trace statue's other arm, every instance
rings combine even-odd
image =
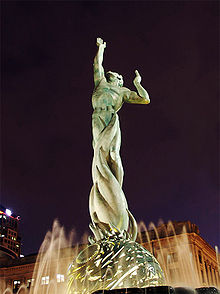
[[[129,103],[140,104],[148,104],[150,103],[150,99],[148,94],[147,92],[140,83],[141,81],[141,77],[138,71],[136,70],[135,72],[136,76],[133,82],[136,88],[138,93],[137,93],[134,91],[130,91],[129,89],[125,90],[123,97],[125,102]]]
[[[101,38],[97,38],[97,42],[96,43],[98,47],[98,50],[96,55],[94,59],[94,80],[95,86],[97,86],[101,79],[105,78],[104,73],[104,69],[102,65],[103,61],[104,50],[106,46],[106,44]]]

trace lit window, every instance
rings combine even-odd
[[[172,263],[177,261],[178,260],[178,256],[176,252],[174,252],[167,255],[167,263]]]
[[[17,290],[19,287],[21,283],[21,281],[19,280],[14,280],[13,283],[13,289]]]
[[[65,282],[64,281],[64,275],[60,274],[57,274],[57,283]]]
[[[10,209],[6,209],[5,213],[9,216],[11,216],[12,213]]]
[[[41,281],[41,285],[45,285],[49,284],[49,276],[44,276],[46,277],[42,277]]]
[[[29,288],[34,285],[34,279],[32,278],[30,279],[28,279],[27,282],[27,288]]]

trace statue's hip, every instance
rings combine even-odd
[[[93,112],[92,116],[93,132],[95,127],[96,130],[98,127],[99,132],[102,132],[104,128],[108,126],[111,121],[114,114],[115,114],[115,110],[114,110],[113,106],[106,106],[102,107],[96,107]]]

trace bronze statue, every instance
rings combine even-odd
[[[139,244],[135,242],[137,234],[137,225],[135,220],[128,208],[127,202],[122,189],[123,175],[123,169],[119,153],[121,141],[121,136],[119,124],[119,119],[117,113],[124,102],[132,103],[147,104],[150,102],[147,91],[140,85],[141,77],[136,69],[136,76],[133,81],[138,93],[131,91],[123,86],[123,79],[121,75],[113,72],[108,72],[104,75],[104,70],[102,65],[104,50],[106,46],[102,39],[97,38],[98,51],[94,61],[94,78],[95,86],[92,98],[92,104],[94,109],[92,117],[93,146],[94,150],[92,169],[93,186],[90,193],[89,207],[92,222],[89,226],[95,237],[89,237],[89,243],[77,256],[69,267],[68,294],[91,293],[103,289],[141,288],[160,285],[164,285],[164,277],[163,272],[158,262],[152,254]]]
[[[94,156],[92,169],[93,185],[90,195],[90,213],[93,223],[90,227],[98,240],[102,238],[95,228],[97,225],[107,228],[105,229],[113,228],[121,232],[125,231],[130,232],[132,239],[136,240],[136,223],[128,209],[126,199],[122,190],[123,170],[119,153],[121,141],[121,137],[119,123],[119,119],[117,113],[124,102],[140,104],[148,104],[150,101],[147,91],[140,85],[141,77],[137,70],[135,72],[136,76],[133,81],[138,93],[127,88],[123,87],[123,77],[117,73],[109,71],[105,75],[103,65],[103,57],[106,44],[101,38],[97,38],[98,51],[94,60],[94,80],[95,86],[92,98],[92,103],[94,111],[92,117],[93,142]]]

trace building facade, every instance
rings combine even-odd
[[[220,287],[220,274],[218,261],[219,255],[202,237],[197,226],[189,221],[185,222],[170,222],[167,224],[163,224],[148,231],[140,232],[137,240],[157,258],[163,269],[168,283],[173,286],[177,286],[179,284],[184,285],[189,285],[193,287],[210,286]]]
[[[19,223],[19,216],[15,215],[11,210],[6,208],[1,205],[0,206],[0,261],[2,260],[1,259],[20,258],[21,239],[19,235],[18,229]]]

